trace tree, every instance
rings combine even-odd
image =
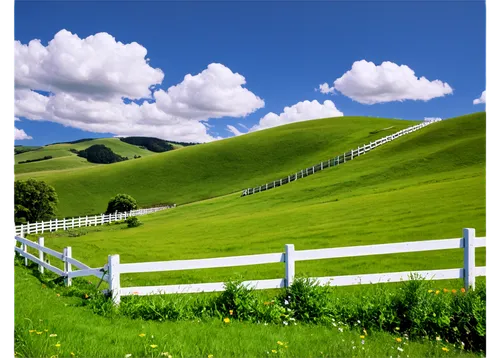
[[[124,212],[132,210],[137,209],[137,203],[134,198],[127,194],[118,194],[109,200],[106,212],[108,214],[118,212]]]
[[[14,209],[16,222],[19,222],[23,218],[28,222],[34,222],[46,219],[51,219],[55,214],[58,201],[58,197],[54,188],[44,182],[33,179],[29,179],[25,181],[15,181],[14,196],[15,196]]]

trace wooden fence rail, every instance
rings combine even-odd
[[[246,196],[278,187],[308,176],[331,167],[339,165],[351,160],[360,155],[365,154],[381,145],[385,144],[407,134],[411,133],[438,121],[440,120],[430,120],[402,130],[398,132],[377,140],[368,144],[365,144],[326,161],[320,163],[308,168],[304,169],[280,179],[252,188],[243,189],[241,196]]]
[[[15,228],[15,234],[23,237],[26,234],[34,234],[43,233],[47,231],[51,232],[59,230],[64,230],[87,226],[94,226],[101,225],[117,221],[124,220],[131,216],[139,216],[148,214],[175,207],[177,206],[174,204],[171,206],[164,206],[152,208],[140,209],[121,213],[117,212],[112,214],[103,214],[91,216],[67,218],[60,220],[56,219],[52,220],[18,225]]]

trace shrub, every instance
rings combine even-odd
[[[86,158],[89,162],[93,163],[104,164],[108,164],[123,161],[129,159],[121,156],[115,153],[109,148],[104,145],[100,144],[95,144],[84,150],[80,151],[76,154],[80,157]]]
[[[233,280],[225,283],[225,289],[216,301],[216,308],[220,315],[226,317],[234,317],[235,319],[248,320],[252,320],[255,316],[257,301],[254,294],[254,290],[242,284],[241,280]]]
[[[138,146],[142,149],[147,149],[154,152],[164,152],[169,151],[175,149],[172,145],[164,140],[156,138],[150,137],[121,137],[120,140],[129,144]]]
[[[141,223],[137,216],[132,216],[126,219],[127,227],[130,228],[137,227],[141,225],[142,225],[142,221]]]
[[[118,194],[110,199],[106,210],[106,214],[109,214],[117,212],[125,212],[137,209],[137,202],[134,198],[127,194]]]
[[[41,161],[46,160],[52,159],[54,157],[50,156],[43,156],[45,157],[35,159],[27,160],[18,162],[18,164],[23,164],[28,163]]]
[[[44,182],[33,179],[29,179],[25,181],[15,181],[14,188],[14,205],[15,219],[18,223],[23,218],[29,222],[35,222],[40,220],[52,218],[55,214],[58,198],[54,188]]]

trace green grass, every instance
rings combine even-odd
[[[108,147],[116,154],[133,159],[134,155],[144,157],[157,154],[146,149],[141,149],[140,147],[123,142],[116,138],[103,138],[101,139],[95,139],[73,144],[66,143],[49,145],[27,152],[21,154],[15,155],[15,165],[14,170],[16,175],[21,174],[29,174],[35,172],[54,171],[72,169],[85,168],[93,166],[100,166],[88,162],[84,159],[69,151],[69,149],[83,150],[95,144],[102,144]],[[51,156],[54,158],[40,162],[21,164],[16,164],[21,161],[43,158],[45,156]]]
[[[485,113],[440,122],[381,147],[344,165],[333,168],[276,189],[245,197],[235,194],[182,206],[140,218],[144,225],[130,230],[123,225],[83,229],[87,234],[77,237],[70,237],[68,232],[44,233],[47,246],[60,250],[65,246],[73,246],[73,256],[92,267],[103,267],[109,254],[119,254],[123,263],[204,258],[276,252],[282,252],[285,244],[294,244],[297,250],[452,238],[461,237],[463,227],[475,227],[477,236],[485,236]],[[463,250],[447,250],[426,252],[298,262],[296,268],[298,274],[314,277],[354,274],[454,268],[463,266]],[[244,279],[263,279],[284,277],[283,263],[242,267],[123,275],[122,286],[150,285],[224,281],[235,275],[242,275]],[[478,249],[476,264],[485,265],[485,249]]]
[[[62,290],[45,287],[26,268],[15,265],[15,350],[18,357],[72,357],[71,352],[77,357],[125,357],[128,353],[135,357],[161,357],[161,352],[167,352],[174,357],[253,357],[269,356],[294,357],[396,357],[398,353],[414,357],[479,357],[472,353],[461,351],[449,346],[450,351],[445,353],[441,342],[418,342],[410,341],[396,342],[397,335],[369,331],[361,345],[362,328],[340,332],[337,327],[332,327],[300,324],[296,326],[268,325],[239,322],[224,323],[220,320],[200,320],[173,322],[161,322],[134,320],[123,317],[106,318],[95,314],[87,307],[79,307],[81,298],[56,295]],[[285,342],[288,348],[279,348],[278,341]],[[397,347],[403,348],[403,353],[398,352]],[[143,332],[146,337],[139,337]],[[273,349],[280,352],[275,354]]]
[[[261,184],[315,164],[321,160],[325,160],[358,146],[369,142],[417,123],[412,121],[359,117],[338,117],[297,123],[220,141],[188,147],[135,161],[130,161],[80,170],[68,171],[61,175],[57,172],[49,173],[42,172],[38,173],[16,175],[16,179],[38,178],[54,186],[60,200],[58,216],[65,217],[99,213],[105,209],[108,199],[118,193],[126,193],[132,195],[142,207],[168,202],[182,204],[219,196],[239,191],[244,188]],[[370,134],[371,131],[383,129],[393,127],[378,134]]]

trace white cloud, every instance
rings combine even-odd
[[[439,117],[425,117],[424,120],[424,122],[427,122],[440,121],[443,119]]]
[[[361,60],[353,63],[352,68],[339,78],[334,81],[334,88],[346,96],[358,102],[365,104],[371,104],[395,101],[414,100],[420,100],[427,101],[434,98],[441,97],[453,93],[453,89],[447,84],[439,80],[430,81],[424,77],[416,78],[415,73],[412,69],[405,65],[400,66],[391,62],[385,62],[377,66],[372,62]]]
[[[485,104],[486,102],[486,90],[484,90],[479,98],[473,100],[473,103],[474,105],[479,104]]]
[[[241,132],[237,129],[237,128],[231,125],[227,125],[227,130],[234,134],[236,136],[240,136],[238,135],[246,134]]]
[[[24,130],[20,129],[14,128],[14,139],[17,140],[25,140],[32,139],[32,137],[26,134]]]
[[[109,133],[120,136],[135,135],[152,136],[179,141],[204,142],[221,139],[208,134],[209,126],[204,122],[210,118],[233,117],[243,117],[264,106],[264,101],[244,87],[246,81],[244,77],[221,64],[212,63],[203,71],[195,76],[187,74],[182,82],[165,90],[156,90],[151,97],[151,88],[161,83],[164,76],[162,70],[152,68],[145,57],[148,51],[138,43],[122,44],[106,33],[101,33],[82,39],[62,29],[46,47],[37,40],[33,40],[27,46],[15,41],[15,115],[32,120],[46,120],[92,132]],[[135,99],[152,98],[153,102],[144,101],[140,104],[133,102],[125,104],[122,98]],[[38,93],[33,90],[51,93],[47,95]]]
[[[306,100],[284,108],[283,112],[278,115],[272,112],[267,114],[261,118],[258,124],[251,128],[251,131],[261,130],[290,123],[318,119],[323,118],[343,116],[343,113],[336,108],[333,102],[329,100],[325,100],[323,104],[322,104],[316,100],[310,101]]]
[[[14,117],[14,121],[19,121],[21,120],[17,117]]]
[[[334,87],[329,87],[328,83],[325,82],[325,83],[319,85],[319,88],[316,88],[315,91],[319,91],[318,90],[323,94],[334,93],[335,89]]]

